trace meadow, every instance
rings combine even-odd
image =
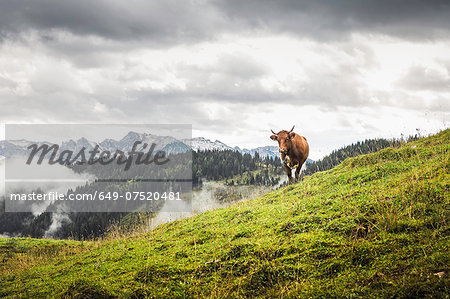
[[[100,239],[85,241],[16,238],[0,239],[0,296],[28,298],[49,297],[72,298],[120,298],[251,297],[375,298],[383,297],[410,298],[445,298],[449,293],[449,244],[450,128],[435,135],[366,155],[350,158],[332,169],[304,177],[301,182],[265,194],[257,198],[159,226],[147,233],[116,234]]]

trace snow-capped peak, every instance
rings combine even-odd
[[[215,150],[232,150],[232,148],[218,140],[214,141],[214,142],[210,140],[203,137],[196,137],[189,140],[191,148],[196,151]],[[183,142],[188,143],[187,140],[183,140]]]

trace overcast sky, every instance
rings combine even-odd
[[[177,123],[193,125],[193,135],[220,140],[232,146],[253,147],[276,144],[269,139],[271,129],[276,131],[297,125],[295,131],[308,139],[311,149],[310,158],[316,159],[341,146],[360,140],[377,137],[396,137],[416,133],[417,128],[424,135],[450,126],[450,1],[334,1],[242,1],[170,1],[35,1],[0,1],[0,123]]]

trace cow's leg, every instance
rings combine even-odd
[[[306,161],[306,159],[300,162],[298,167],[297,168],[296,167],[295,178],[297,182],[299,178],[299,174],[301,170],[302,166]]]
[[[299,165],[296,169],[295,174],[295,182],[298,182],[299,178],[299,174],[301,170],[302,165],[300,163]]]
[[[286,170],[289,182],[289,186],[291,184],[292,178],[292,172],[290,168],[285,164],[285,166],[284,164]]]

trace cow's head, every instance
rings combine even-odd
[[[270,138],[275,141],[278,141],[280,153],[287,154],[291,148],[292,144],[291,137],[292,139],[295,135],[294,131],[292,132],[295,126],[294,125],[290,131],[285,130],[279,131],[281,132],[276,133],[272,130],[271,130],[274,135],[271,135]]]

